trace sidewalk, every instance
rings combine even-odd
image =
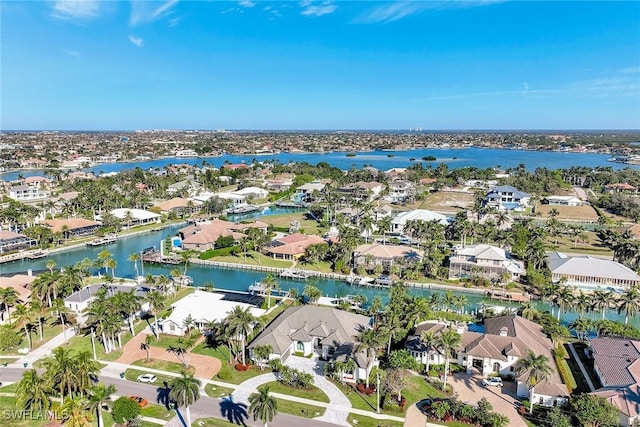
[[[49,355],[53,349],[62,345],[66,341],[70,339],[76,335],[74,328],[67,327],[66,331],[56,336],[28,354],[9,364],[21,367],[26,363],[28,367],[32,367],[34,362]],[[66,340],[65,339],[65,332],[66,334]]]

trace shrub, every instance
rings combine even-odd
[[[244,365],[239,363],[235,365],[235,369],[238,371],[246,371],[250,369],[250,365]]]
[[[366,387],[364,383],[358,383],[356,387],[358,391],[359,392],[366,395],[371,395],[376,392],[376,389],[374,385],[370,385],[369,387]]]
[[[140,409],[135,401],[125,396],[122,396],[114,402],[112,412],[112,417],[115,422],[119,424],[123,424],[128,422],[136,418],[140,413]]]

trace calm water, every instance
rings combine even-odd
[[[100,251],[106,250],[110,251],[117,263],[116,276],[133,278],[135,274],[133,264],[126,259],[133,253],[152,246],[158,247],[167,236],[173,236],[181,226],[175,226],[159,231],[151,231],[141,235],[121,238],[114,244],[98,247],[84,247],[54,254],[48,257],[56,262],[58,267],[73,264],[85,258],[95,259]],[[189,265],[187,274],[193,277],[196,287],[209,281],[213,282],[216,288],[246,291],[251,284],[264,278],[266,273],[256,272],[237,269],[224,269],[198,265]],[[306,284],[312,284],[320,288],[325,296],[338,297],[358,293],[366,295],[370,302],[376,294],[386,301],[388,294],[385,290],[352,287],[343,282],[334,280],[314,279],[304,282],[279,279],[280,286],[286,290],[294,287],[298,288],[300,295]],[[0,264],[0,274],[24,272],[30,269],[34,271],[46,269],[47,259],[32,261],[23,261],[6,264]],[[504,305],[504,303],[486,300],[476,294],[465,294],[469,302],[467,310],[472,311],[478,308],[480,302],[484,301],[493,305]],[[144,273],[159,274],[169,274],[174,267],[167,267],[151,265],[144,265]],[[577,318],[577,313],[566,313],[562,315],[563,322],[568,323]],[[428,290],[409,289],[412,295],[427,296],[432,292]],[[608,311],[607,319],[624,320],[624,318],[613,311]],[[549,306],[545,303],[538,303],[539,309],[544,310],[549,310]],[[629,322],[640,327],[640,319],[636,317]],[[599,313],[593,313],[592,317],[599,318]]]
[[[435,165],[442,163],[447,164],[451,169],[470,166],[481,168],[495,167],[508,168],[523,164],[530,170],[540,167],[556,169],[578,166],[590,167],[607,166],[617,169],[636,166],[626,165],[606,161],[611,155],[592,153],[575,153],[473,148],[466,149],[423,149],[404,151],[382,151],[360,152],[354,157],[347,157],[345,152],[317,153],[282,153],[275,155],[247,155],[243,156],[225,155],[218,157],[196,158],[166,158],[140,162],[120,163],[106,163],[95,166],[87,170],[97,174],[120,171],[139,167],[146,169],[153,167],[162,167],[172,164],[182,164],[201,165],[205,162],[218,168],[226,161],[233,163],[250,163],[255,159],[259,161],[276,160],[281,163],[296,162],[306,162],[313,164],[324,162],[344,170],[370,165],[382,170],[397,167],[406,167],[416,162]],[[1,175],[3,180],[15,180],[18,176],[18,171]],[[41,171],[22,171],[23,176],[40,175]],[[435,156],[437,161],[425,162],[420,159],[426,156]]]

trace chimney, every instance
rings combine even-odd
[[[507,333],[508,331],[506,327],[502,327],[504,328],[501,328],[499,332],[499,336],[507,336]]]

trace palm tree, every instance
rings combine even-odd
[[[445,358],[445,365],[443,386],[443,390],[447,389],[446,388],[447,379],[449,368],[450,360],[453,354],[458,348],[461,342],[461,336],[455,331],[451,329],[446,330],[448,331],[442,333],[438,336],[436,345],[442,352]]]
[[[377,224],[378,230],[383,233],[383,245],[387,244],[386,243],[386,233],[390,231],[391,229],[391,216],[386,216],[382,218],[377,222]]]
[[[36,369],[31,369],[31,370],[24,372],[22,378],[18,384],[16,391],[16,396],[20,405],[22,405],[23,409],[32,410],[45,411],[49,409],[51,405],[51,401],[49,395],[53,393],[53,391],[47,378],[38,375]]]
[[[536,319],[539,315],[540,314],[539,310],[536,309],[534,305],[531,301],[526,301],[528,302],[524,302],[520,308],[520,313],[521,317],[526,318],[524,319],[532,320]]]
[[[91,353],[88,351],[84,350],[79,352],[72,357],[72,362],[75,367],[76,376],[77,380],[76,389],[82,395],[89,390],[92,384],[92,378],[99,374],[101,367],[100,363],[93,359]]]
[[[401,337],[402,333],[405,331],[400,320],[397,316],[388,312],[381,327],[378,332],[387,339],[387,356],[390,355],[392,340],[396,340]]]
[[[269,272],[263,281],[264,289],[265,293],[267,293],[268,297],[268,309],[270,308],[271,300],[271,294],[273,289],[277,289],[279,285],[277,281],[274,276],[270,273]]]
[[[144,342],[140,344],[140,349],[146,351],[146,362],[150,362],[150,352],[149,352],[151,344],[155,338],[151,335],[147,335],[145,338]]]
[[[70,354],[70,352],[63,347],[53,348],[51,357],[45,358],[42,364],[45,367],[47,376],[50,384],[55,384],[58,388],[62,399],[64,400],[65,392],[71,397],[73,391],[77,386],[79,381],[77,372],[77,368],[73,359]]]
[[[138,261],[140,260],[140,256],[138,252],[134,252],[128,257],[128,261],[133,262],[136,273],[136,280],[139,276]]]
[[[366,327],[360,328],[359,334],[356,338],[356,343],[357,341],[355,352],[364,352],[367,359],[367,365],[368,367],[375,356],[376,351],[381,345],[380,337],[376,330]],[[369,378],[367,375],[366,380],[366,387],[369,387]]]
[[[182,371],[181,376],[173,379],[170,384],[171,388],[169,395],[170,398],[175,401],[178,406],[184,406],[186,411],[187,421],[187,425],[191,427],[191,416],[189,407],[195,403],[200,397],[199,390],[202,382],[194,377],[193,374]]]
[[[11,318],[10,307],[16,304],[19,300],[17,291],[12,286],[7,288],[0,288],[0,302],[5,306],[7,313],[7,318],[10,326],[11,324]]]
[[[551,368],[549,364],[549,359],[544,355],[536,355],[533,351],[529,350],[528,351],[527,357],[519,360],[516,365],[516,378],[524,374],[528,374],[527,383],[530,389],[530,396],[529,394],[530,405],[529,412],[532,413],[533,407],[533,401],[535,386],[539,383],[549,378],[551,374]]]
[[[64,425],[70,427],[89,427],[91,419],[87,411],[87,408],[89,403],[87,399],[81,396],[71,396],[62,404],[61,408],[64,420]]]
[[[277,401],[269,395],[269,386],[267,386],[258,389],[258,393],[254,393],[249,396],[249,412],[252,414],[254,421],[258,419],[264,423],[264,427],[268,427],[268,422],[272,421],[277,414]]]
[[[165,309],[167,299],[165,294],[155,289],[147,294],[146,299],[149,303],[153,311],[154,317],[154,333],[157,339],[158,337],[158,323],[157,318],[158,312]]]
[[[437,343],[437,338],[433,331],[423,331],[421,335],[421,340],[426,348],[427,352],[427,360],[425,369],[428,375],[429,370],[432,351]]]
[[[64,302],[61,298],[58,298],[54,300],[53,299],[51,309],[56,312],[59,317],[61,325],[62,325],[64,338],[65,342],[67,341],[65,316],[69,311]]]
[[[632,286],[627,288],[623,294],[618,297],[619,302],[618,309],[619,314],[623,312],[625,313],[625,325],[629,324],[628,323],[629,317],[637,314],[640,310],[640,291],[637,286]]]
[[[41,301],[35,298],[31,298],[29,301],[29,309],[32,315],[36,317],[38,321],[39,329],[39,341],[43,341],[43,317],[47,314],[48,310]]]
[[[244,309],[240,306],[236,305],[227,318],[227,323],[229,326],[231,333],[237,340],[238,336],[241,340],[242,358],[242,364],[245,365],[245,356],[246,350],[245,348],[246,338],[252,330],[252,326],[256,320],[255,316],[250,311],[250,306]]]
[[[555,304],[558,306],[557,319],[559,322],[562,311],[571,306],[574,298],[571,288],[565,285],[561,285],[557,289],[552,298]]]
[[[90,388],[89,392],[89,396],[90,408],[96,410],[98,422],[98,427],[104,427],[104,423],[102,413],[102,409],[105,404],[109,401],[112,394],[116,393],[116,389],[114,385],[109,385],[107,386],[101,383],[100,383]]]
[[[31,312],[26,306],[22,304],[18,304],[15,308],[15,312],[14,313],[17,317],[17,322],[22,324],[26,336],[28,341],[29,349],[30,351],[32,348],[32,342],[31,335],[29,327],[29,323],[31,322]]]
[[[601,319],[605,321],[606,311],[611,305],[613,295],[611,291],[596,289],[591,295],[591,302],[593,309],[601,311]]]

